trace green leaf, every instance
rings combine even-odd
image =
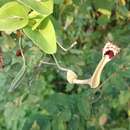
[[[66,108],[60,111],[60,118],[64,121],[69,121],[71,118],[71,112],[69,108]]]
[[[77,103],[79,111],[82,117],[87,120],[89,117],[91,113],[91,105],[90,104],[87,96],[82,95],[82,97],[81,95],[78,99],[78,105]]]
[[[38,29],[37,28],[45,18],[46,17],[42,17],[42,18],[36,20],[36,24],[32,27],[32,30]]]
[[[80,117],[78,115],[74,114],[71,120],[70,120],[68,125],[69,129],[70,130],[79,130],[80,124]]]
[[[40,113],[35,113],[37,114],[31,115],[31,117],[27,120],[26,121],[22,130],[36,130],[36,127],[40,129],[41,130],[50,130],[51,128],[51,126],[49,118],[47,116],[39,114]]]
[[[101,0],[93,0],[93,3],[96,9],[101,8],[111,10],[114,6],[115,2],[112,0],[105,0],[105,2],[104,2]]]
[[[50,15],[53,11],[53,0],[46,0],[42,2],[38,1],[39,0],[35,1],[37,0],[17,0],[20,2],[24,4],[34,10],[38,12],[43,15]]]
[[[4,52],[8,52],[14,49],[16,46],[15,40],[10,36],[9,35],[5,35],[3,36],[4,40],[0,43],[2,44],[2,49]]]
[[[26,8],[22,5],[16,2],[9,2],[7,3],[0,8],[0,30],[3,31],[7,31],[11,32],[16,30],[22,28],[28,24],[28,15],[27,17],[28,12]]]
[[[128,17],[129,13],[128,9],[124,6],[118,6],[117,10],[119,13],[120,14],[123,16]]]
[[[104,25],[109,24],[107,23],[111,20],[106,16],[100,16],[97,21],[98,24],[100,25]]]
[[[128,91],[120,91],[119,100],[120,105],[126,105],[130,99],[130,93],[129,95],[130,92]]]
[[[38,30],[32,30],[32,27],[30,26],[28,26],[24,28],[24,32],[34,43],[36,45],[42,50],[46,53],[51,54],[55,53],[57,48],[56,45],[56,40],[55,31],[52,23],[50,19],[48,18],[46,18],[40,25]]]
[[[98,11],[99,12],[104,15],[110,17],[111,15],[111,11],[110,11],[106,9],[99,8]]]
[[[4,73],[0,73],[0,80],[1,84],[0,82],[0,87],[4,86],[7,80],[7,78],[5,74]]]
[[[3,0],[5,1],[1,0],[0,1],[0,6],[4,5],[6,3],[11,1],[9,0]]]
[[[30,20],[34,20],[35,24],[33,25],[32,30],[35,30],[47,16],[48,15],[42,15],[39,13],[35,11],[32,11],[29,15]]]
[[[66,124],[62,121],[64,120],[62,120],[57,117],[58,118],[55,118],[52,122],[52,130],[66,130],[65,125]]]
[[[10,129],[14,130],[18,130],[22,129],[22,128],[24,124],[26,119],[25,118],[25,113],[24,106],[18,106],[20,107],[16,106],[19,105],[14,103],[14,105],[12,102],[8,102],[5,107],[4,114],[5,121],[6,125],[6,128],[12,130]],[[20,100],[18,98],[15,100]],[[16,115],[17,112],[17,117]]]

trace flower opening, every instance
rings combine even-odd
[[[109,57],[109,61],[110,60],[114,57],[120,52],[120,48],[112,43],[113,42],[107,42],[103,49],[103,56],[107,56],[106,55]]]

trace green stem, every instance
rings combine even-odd
[[[13,91],[19,86],[20,82],[22,79],[26,69],[25,57],[24,56],[21,45],[22,43],[22,37],[20,37],[19,40],[19,45],[22,57],[23,61],[23,63],[22,67],[18,73],[17,73],[10,86],[8,91],[11,92]]]

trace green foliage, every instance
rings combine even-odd
[[[0,30],[5,31],[16,31],[14,30],[19,29],[27,25],[28,23],[27,11],[23,6],[16,2],[10,2],[4,5],[0,8]]]
[[[19,29],[24,29],[25,34],[42,50],[46,53],[52,54],[56,52],[56,40],[55,31],[52,23],[50,18],[48,17],[53,11],[53,0],[47,0],[43,2],[41,2],[33,0],[18,0],[18,2],[16,1],[8,2],[3,5],[0,9],[0,30],[8,33],[13,32]],[[46,18],[47,17],[49,18]]]
[[[26,5],[27,6],[28,6],[32,9],[36,11],[42,15],[50,15],[53,11],[53,0],[47,0],[42,2],[38,2],[34,0],[17,0],[20,2]]]
[[[54,2],[51,0],[0,0],[0,51],[0,68],[2,63],[1,57],[3,58],[4,66],[0,71],[0,130],[102,130],[130,130],[130,46],[130,26],[129,22],[130,18],[130,0],[54,0]],[[55,65],[47,65],[42,63],[41,61],[54,63],[54,59],[49,55],[57,51],[56,56],[60,65],[65,66],[75,71],[81,79],[90,77],[101,58],[101,50],[106,40],[111,40],[121,48],[121,53],[106,65],[101,77],[101,83],[99,88],[93,90],[86,85],[74,85],[67,83],[65,73],[57,69]],[[10,93],[8,91],[14,79],[21,70],[23,63],[22,57],[20,53],[18,42],[19,36],[16,32],[16,30],[21,30],[22,34],[22,48],[25,59],[26,68],[23,75],[18,81],[19,84],[16,90]],[[65,53],[60,47],[56,51],[56,39],[63,47],[68,48],[73,42],[77,41],[78,44]]]
[[[47,18],[45,20],[40,23],[39,28],[38,30],[32,30],[32,27],[30,26],[25,27],[24,29],[24,33],[37,45],[40,49],[49,54],[57,52],[56,51],[56,43],[55,32],[51,21]]]

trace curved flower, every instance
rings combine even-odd
[[[120,51],[120,48],[112,43],[113,42],[108,41],[110,42],[107,42],[103,49],[103,53],[102,51],[103,55],[103,57],[109,56],[108,57],[108,61],[112,60]]]
[[[67,79],[69,83],[76,84],[86,84],[90,85],[91,88],[97,88],[99,86],[100,82],[100,80],[101,74],[105,65],[110,61],[120,52],[120,48],[112,43],[113,42],[108,41],[110,42],[107,42],[102,51],[102,57],[93,74],[91,77],[92,78],[82,80],[78,79],[76,73],[71,70],[68,70],[67,73]]]
[[[91,88],[95,88],[99,86],[100,82],[101,72],[102,74],[103,69],[106,64],[107,63],[113,59],[120,51],[120,48],[112,43],[113,42],[108,41],[110,42],[107,42],[103,49],[102,54],[102,58],[99,63],[93,74],[91,78],[90,83]]]

